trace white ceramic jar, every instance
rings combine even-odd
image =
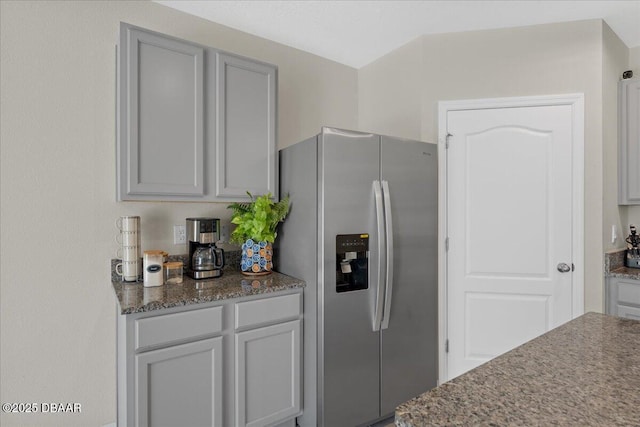
[[[159,251],[144,251],[143,264],[143,283],[145,287],[161,286],[164,282],[163,269],[163,254]]]

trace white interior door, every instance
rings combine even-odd
[[[576,167],[574,157],[576,129],[574,104],[450,110],[445,113],[448,138],[446,177],[448,250],[446,259],[447,331],[448,345],[446,379],[451,379],[577,316],[573,268],[576,262],[574,233],[576,229],[575,194],[582,187],[574,183]]]

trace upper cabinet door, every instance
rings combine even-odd
[[[118,58],[117,200],[200,201],[247,201],[247,190],[256,195],[271,193],[278,199],[276,125],[277,68],[269,64],[221,52],[215,49],[121,23]]]
[[[216,149],[216,185],[215,194],[216,198],[230,200],[246,198],[246,190],[257,196],[271,192],[278,199],[277,180],[276,118],[276,67],[223,53],[217,53],[217,126]]]
[[[204,121],[203,103],[205,50],[200,46],[121,24],[120,34],[118,74],[119,83],[118,96],[118,110],[119,126],[117,187],[118,200],[146,200],[179,199],[182,195],[192,199],[205,195],[204,172]]]
[[[631,79],[619,81],[619,149],[619,205],[640,205],[640,79]]]

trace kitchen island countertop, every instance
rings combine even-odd
[[[129,283],[112,279],[112,284],[118,301],[121,314],[129,314],[209,302],[289,290],[304,287],[305,281],[276,272],[263,276],[247,276],[236,270],[225,270],[220,278],[195,280],[185,275],[182,284],[167,284],[156,287],[144,287],[141,282]]]
[[[588,313],[516,348],[450,381],[399,406],[396,410],[395,425],[401,427],[469,425],[480,426],[527,425],[640,426],[640,322],[594,313]]]

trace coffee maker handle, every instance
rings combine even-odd
[[[220,248],[214,248],[215,251],[218,256],[216,257],[216,261],[215,268],[223,268],[225,264],[224,254],[224,250]],[[219,259],[220,263],[218,264],[217,262]]]

